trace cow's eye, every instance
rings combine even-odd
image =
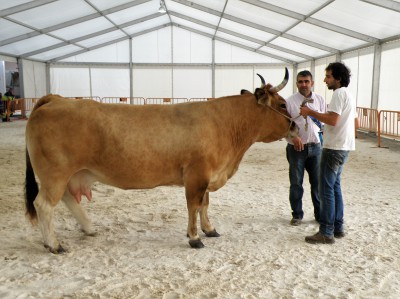
[[[280,107],[282,109],[287,109],[286,106],[286,104],[281,104]]]

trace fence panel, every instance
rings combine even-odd
[[[359,107],[357,107],[357,111],[359,120],[359,130],[370,132],[377,133],[378,129],[378,110],[374,109]]]
[[[101,98],[98,96],[77,96],[73,97],[63,97],[69,99],[74,99],[89,100],[94,100],[98,102],[101,102]]]
[[[381,110],[378,116],[379,120],[378,125],[378,144],[379,148],[381,145],[381,141],[380,136],[383,135],[391,137],[395,137],[393,138],[398,139],[400,138],[400,111]]]
[[[118,103],[125,104],[140,105],[144,105],[145,103],[145,98],[141,97],[134,97],[131,99],[128,97],[103,97],[101,100],[102,103]]]
[[[190,98],[189,100],[190,102],[201,101],[207,101],[215,99],[213,98]]]
[[[148,104],[173,104],[186,102],[189,100],[186,98],[147,98],[145,103]]]
[[[21,98],[16,100],[16,108],[17,110],[21,110],[21,116],[24,118],[30,115],[31,112],[34,106],[37,102],[40,99],[38,98]]]

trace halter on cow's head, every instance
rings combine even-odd
[[[286,118],[290,121],[289,131],[288,136],[292,135],[293,128],[295,127],[294,120],[287,111],[286,106],[286,101],[277,93],[281,90],[286,86],[289,78],[289,73],[287,68],[285,66],[285,75],[283,80],[279,85],[273,86],[270,84],[266,84],[264,79],[261,75],[257,73],[260,78],[262,83],[260,88],[256,88],[254,94],[256,98],[258,103],[267,107],[268,107],[277,113]]]

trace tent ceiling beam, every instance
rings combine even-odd
[[[400,12],[400,3],[396,1],[390,0],[360,0],[360,1],[378,6],[384,8],[392,10],[398,12]]]
[[[333,24],[320,20],[310,17],[314,14],[335,0],[331,0],[321,6],[317,9],[310,13],[309,16],[304,15],[270,4],[263,2],[259,0],[240,0],[242,1],[264,9],[278,13],[292,18],[300,21],[291,27],[298,25],[300,22],[304,22],[345,35],[368,42],[374,42],[372,43],[379,41],[376,38],[353,31]]]
[[[236,17],[228,14],[224,14],[224,18],[231,21],[263,31],[274,35],[279,36],[308,45],[309,46],[317,48],[328,52],[335,53],[339,51],[338,49],[334,49],[321,44],[297,37],[268,27],[264,26],[242,19]],[[188,1],[182,0],[172,0],[172,1],[191,7],[216,16],[220,16],[220,12]]]

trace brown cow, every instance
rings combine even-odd
[[[170,105],[145,105],[141,106],[113,104],[103,104],[90,100],[65,99],[56,95],[49,95],[41,98],[31,113],[26,128],[27,162],[26,179],[26,207],[32,223],[38,221],[46,247],[53,253],[65,252],[53,232],[53,209],[62,199],[79,223],[86,234],[94,234],[90,220],[80,204],[82,194],[91,200],[91,184],[96,181],[124,189],[145,189],[169,185],[184,186],[188,211],[188,233],[190,247],[199,248],[204,246],[197,232],[197,213],[199,213],[201,228],[207,237],[220,236],[208,219],[209,193],[222,187],[237,170],[240,162],[245,153],[254,142],[269,142],[277,140],[297,130],[286,110],[284,99],[276,93],[287,84],[288,74],[287,68],[284,81],[276,87],[263,83],[261,88],[256,89],[255,94],[247,93],[242,95],[225,97],[205,102],[193,102]],[[35,179],[35,173],[40,183],[39,189]]]

